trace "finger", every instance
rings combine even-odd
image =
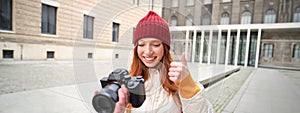
[[[187,63],[184,52],[181,57],[182,63],[184,66],[187,66]]]
[[[129,101],[129,94],[130,94],[124,84],[121,86],[121,88],[124,94],[125,98],[125,105],[127,105]]]
[[[179,76],[181,74],[178,72],[170,72],[167,74],[171,77]]]
[[[122,88],[121,87],[118,91],[119,101],[118,102],[120,106],[121,108],[121,106],[125,106],[125,104],[126,98],[125,100],[126,97],[123,91],[122,92]]]
[[[180,62],[171,62],[170,65],[172,67],[178,67],[182,65],[182,63]]]
[[[178,81],[177,77],[169,77],[170,80],[174,82],[177,82]]]
[[[169,72],[182,72],[183,68],[182,70],[182,67],[177,67],[175,68],[169,68]]]
[[[123,113],[125,111],[125,107],[124,107],[119,103],[121,102],[117,102],[114,110],[114,113]]]
[[[99,90],[95,90],[94,93],[94,95],[97,95],[99,92]]]

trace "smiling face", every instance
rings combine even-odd
[[[162,41],[158,39],[154,38],[141,38],[137,43],[137,51],[139,59],[143,62],[145,66],[150,67],[155,67],[161,60],[164,54],[164,50]]]

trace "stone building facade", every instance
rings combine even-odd
[[[214,64],[239,65],[250,66],[269,66],[273,67],[277,66],[295,68],[300,69],[300,55],[299,51],[300,43],[300,0],[165,0],[163,3],[163,10],[162,14],[164,19],[170,24],[173,36],[173,47],[185,46],[185,49],[179,48],[172,50],[178,53],[183,52],[187,53],[190,61],[195,62]]]
[[[124,1],[116,0],[54,0],[0,0],[1,11],[0,38],[0,61],[3,60],[81,60],[92,59],[99,60],[122,59],[127,59],[132,48],[133,31],[135,26],[140,19],[147,14],[150,9],[161,15],[161,7],[162,1],[158,0],[128,0]]]

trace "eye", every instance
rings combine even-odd
[[[146,44],[138,44],[138,46],[142,47]]]
[[[162,44],[160,43],[154,43],[153,45],[154,47],[158,47]]]

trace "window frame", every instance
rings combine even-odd
[[[170,21],[171,25],[172,26],[177,26],[178,24],[177,18],[174,14],[172,17],[171,15],[171,23]]]
[[[229,25],[230,23],[230,14],[227,12],[223,12],[221,15],[220,24],[223,25]]]
[[[93,59],[93,53],[89,52],[88,55],[88,59]]]
[[[211,15],[207,14],[204,14],[202,19],[201,22],[202,25],[210,25],[211,23]]]
[[[274,54],[274,44],[272,43],[265,43],[264,46],[263,54],[264,52],[263,56],[269,58],[273,58]]]
[[[6,5],[4,5],[2,0],[0,0],[0,7],[1,5],[0,12],[0,30],[11,31],[13,30],[13,1],[11,0],[4,0],[6,3]],[[2,8],[6,8],[7,10],[2,12]],[[8,17],[3,17],[6,16]]]
[[[113,22],[112,27],[112,42],[119,42],[119,33],[120,27],[120,23]]]
[[[251,24],[252,22],[252,13],[249,11],[248,10],[244,11],[241,15],[241,21],[240,19],[241,23],[242,24]]]
[[[94,38],[93,34],[94,36],[94,17],[89,15],[84,14],[84,18],[83,25],[84,23],[83,28],[83,38],[88,39],[92,39]]]
[[[300,22],[300,6],[299,6],[295,8],[295,11],[293,15],[293,22]]]
[[[46,54],[46,58],[49,59],[54,59],[55,57],[55,51],[47,51]]]
[[[2,52],[2,58],[5,59],[13,59],[14,57],[14,50],[8,49],[3,49]],[[8,52],[12,54],[7,55],[6,53],[8,53]],[[8,56],[9,56],[9,57],[8,58]]]
[[[297,59],[299,59],[300,57],[300,43],[295,43],[297,44],[293,44],[293,52],[292,50],[293,54],[292,52],[292,58]]]
[[[44,34],[56,35],[57,33],[57,7],[46,4],[43,4],[42,2],[42,8],[41,23],[41,33]],[[50,16],[51,14],[49,13],[54,13],[54,16]],[[51,29],[51,25],[53,25],[52,27]],[[52,23],[53,22],[55,23]]]
[[[264,23],[267,24],[276,23],[277,17],[277,13],[275,9],[269,9],[267,10],[266,11],[264,17]]]

